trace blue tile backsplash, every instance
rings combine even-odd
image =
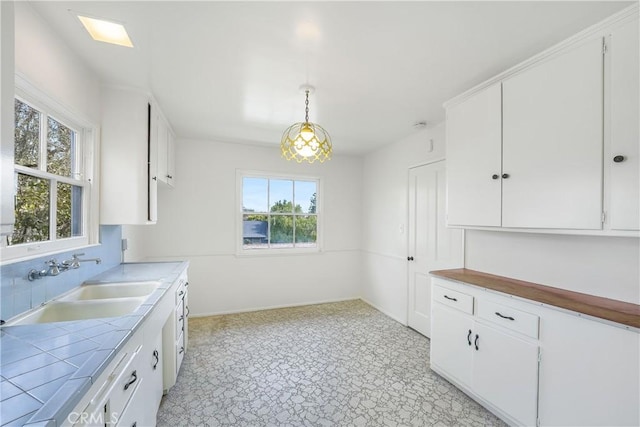
[[[121,240],[122,236],[121,225],[101,225],[100,230],[100,245],[80,250],[73,250],[26,261],[21,261],[0,266],[0,319],[7,320],[21,313],[38,306],[75,287],[90,278],[114,267],[121,263]],[[82,258],[101,258],[102,262],[98,264],[91,262],[82,263],[80,268],[62,272],[57,276],[47,276],[35,281],[29,281],[26,276],[31,269],[41,270],[45,268],[45,262],[52,258],[62,262],[78,252],[86,253]]]

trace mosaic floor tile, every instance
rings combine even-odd
[[[429,339],[398,323],[361,301],[346,302],[189,319],[190,337],[189,348],[176,384],[163,399],[158,415],[158,426],[505,426],[503,422],[429,369]]]

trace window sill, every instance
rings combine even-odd
[[[73,251],[80,251],[85,249],[97,247],[101,246],[100,242],[95,244],[81,244],[77,246],[71,245],[65,245],[61,247],[51,248],[42,248],[41,250],[33,249],[30,250],[25,247],[21,248],[17,247],[5,247],[0,249],[0,266],[41,258],[47,256],[52,256],[63,253]],[[23,250],[17,252],[12,251],[7,255],[8,250],[19,248]]]

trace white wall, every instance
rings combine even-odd
[[[466,235],[466,267],[471,269],[579,292],[640,304],[640,247],[638,238],[626,237],[578,236],[567,235],[519,233],[467,230]]]
[[[62,40],[32,8],[27,2],[15,2],[15,71],[28,80],[32,84],[81,118],[89,120],[94,123],[100,123],[100,82],[98,77]]]
[[[445,128],[442,124],[431,128],[419,131],[406,138],[368,154],[364,159],[363,172],[363,195],[362,199],[363,221],[363,279],[362,298],[386,314],[402,323],[407,322],[407,251],[408,243],[407,232],[408,210],[408,168],[444,158]],[[433,151],[429,153],[430,141],[433,140]]]
[[[360,296],[361,267],[360,246],[360,233],[362,174],[361,158],[338,155],[323,164],[299,164],[281,159],[278,146],[269,147],[186,140],[177,142],[176,157],[176,189],[159,188],[158,224],[151,226],[124,227],[123,233],[134,247],[124,255],[126,260],[173,260],[184,259],[190,261],[190,307],[192,315],[201,315],[356,298]],[[316,176],[322,179],[324,202],[324,241],[323,252],[318,254],[279,256],[236,256],[236,226],[238,207],[236,196],[236,169],[257,170],[263,172]]]

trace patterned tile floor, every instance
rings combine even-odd
[[[429,369],[429,340],[411,329],[405,327],[363,302],[356,300],[345,302],[190,319],[190,342],[177,383],[163,399],[158,415],[158,426],[466,426],[505,425],[501,421]]]

